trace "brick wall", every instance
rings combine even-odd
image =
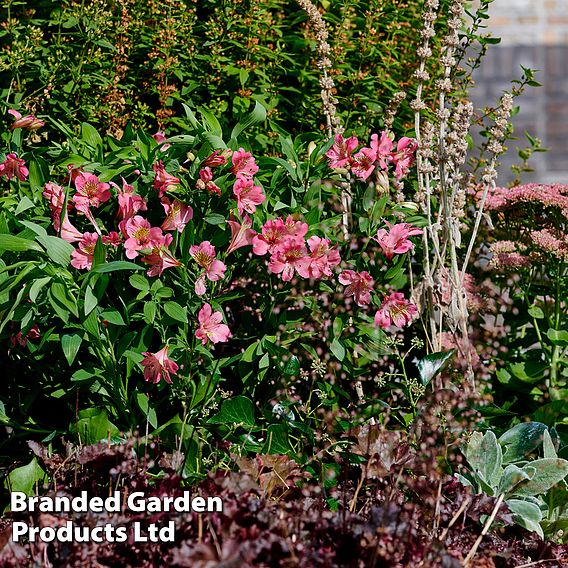
[[[503,38],[501,44],[492,47],[476,75],[477,87],[472,93],[475,104],[481,106],[495,102],[505,88],[509,91],[511,79],[519,78],[522,72],[520,65],[538,70],[535,77],[544,87],[530,88],[518,101],[521,111],[513,120],[517,134],[522,138],[525,130],[541,139],[550,152],[534,155],[531,163],[536,173],[525,176],[525,181],[556,182],[568,183],[568,82],[568,0],[495,0],[490,9],[491,18],[488,22],[488,30],[495,36]],[[526,146],[522,140],[508,144],[514,149],[505,159],[500,174],[500,183],[511,180],[510,166],[515,160],[515,145]]]

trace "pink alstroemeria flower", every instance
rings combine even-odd
[[[233,193],[237,200],[237,207],[240,215],[242,216],[245,211],[251,214],[255,213],[256,207],[264,202],[266,198],[260,186],[256,186],[251,178],[238,177],[233,186]]]
[[[272,255],[268,264],[268,270],[275,274],[281,274],[282,280],[287,281],[291,280],[295,272],[300,273],[300,270],[304,271],[307,263],[309,263],[309,258],[307,258],[307,251],[303,242],[293,237],[285,237],[276,248]]]
[[[180,186],[180,179],[166,172],[163,162],[160,160],[152,166],[155,172],[155,180],[154,178],[153,188],[159,192],[158,195],[161,199],[165,193],[165,192]]]
[[[169,148],[172,146],[169,144],[164,144],[167,140],[167,138],[163,132],[159,131],[152,135],[152,138],[160,145],[162,145],[160,149],[160,151],[164,152]]]
[[[261,256],[267,253],[273,254],[284,237],[293,237],[301,244],[303,244],[305,236],[308,230],[308,225],[300,221],[296,221],[292,216],[288,216],[285,222],[279,217],[267,221],[262,228],[261,234],[256,235],[253,239],[253,253],[257,255]]]
[[[341,261],[339,253],[336,249],[330,247],[330,240],[316,236],[312,236],[307,241],[308,246],[310,251],[310,255],[304,261],[298,264],[297,271],[303,278],[320,278],[332,276],[332,267],[337,266]]]
[[[346,286],[344,293],[346,297],[353,296],[356,303],[361,307],[369,304],[371,299],[370,294],[374,284],[374,280],[367,271],[357,272],[350,270],[345,270],[339,275],[338,279],[340,283]]]
[[[118,218],[121,219],[119,226],[122,233],[125,234],[125,225],[127,220],[135,216],[138,212],[147,210],[147,202],[143,197],[134,193],[134,187],[127,183],[122,177],[123,184],[121,188],[113,182],[110,183],[117,189],[118,197],[118,204],[119,208],[118,213]]]
[[[379,139],[377,134],[372,134],[370,143],[371,149],[375,151],[376,155],[376,158],[379,162],[380,167],[385,170],[388,168],[388,164],[392,157],[393,141],[386,132],[381,132],[381,138]]]
[[[392,156],[392,160],[395,165],[395,170],[394,174],[397,179],[400,179],[405,176],[414,162],[414,156],[418,145],[415,140],[407,137],[402,137],[397,144],[397,151]]]
[[[125,230],[128,237],[124,244],[126,252],[126,256],[130,259],[136,258],[140,251],[154,248],[157,246],[168,246],[174,238],[169,234],[163,235],[161,228],[157,227],[151,227],[150,223],[145,219],[137,215],[127,220],[125,226]]]
[[[115,231],[112,231],[107,235],[102,236],[102,240],[103,244],[112,246],[116,248],[122,243],[122,238],[120,234]]]
[[[238,177],[252,178],[258,171],[258,167],[252,154],[246,151],[242,147],[237,151],[233,152],[232,157],[232,163],[233,165],[231,171]]]
[[[351,168],[352,171],[358,179],[365,181],[372,174],[375,169],[375,163],[377,159],[377,155],[374,149],[364,147],[354,156]]]
[[[231,240],[228,248],[226,252],[227,255],[241,247],[252,245],[256,232],[252,228],[252,220],[246,215],[244,215],[242,225],[233,219],[227,221],[231,230]]]
[[[14,335],[10,337],[10,341],[13,347],[15,347],[17,343],[24,348],[27,344],[29,339],[38,339],[41,335],[39,328],[37,324],[33,324],[29,330],[26,336],[23,336],[21,331]]]
[[[170,374],[176,374],[179,368],[178,364],[168,358],[168,347],[166,344],[162,349],[155,353],[147,352],[143,352],[144,358],[141,363],[144,368],[144,379],[149,382],[156,384],[163,378],[166,383],[172,384],[172,382]]]
[[[12,130],[22,128],[32,131],[34,131],[44,126],[46,121],[39,119],[33,115],[22,116],[22,114],[15,110],[11,109],[7,112],[12,115],[15,119],[11,127]]]
[[[201,190],[205,189],[211,193],[221,194],[221,190],[213,181],[213,173],[210,167],[206,166],[199,171],[200,178],[196,184],[197,189]]]
[[[9,182],[14,176],[21,181],[25,181],[28,177],[29,171],[23,159],[17,157],[16,153],[8,153],[4,162],[0,163],[0,177],[5,176]]]
[[[49,202],[49,207],[52,213],[52,217],[55,231],[59,231],[61,222],[61,215],[65,199],[65,192],[61,186],[53,182],[47,182],[42,194]],[[73,207],[73,205],[69,200],[67,206],[67,211],[70,211]],[[64,218],[67,219],[67,214]]]
[[[151,277],[157,276],[160,277],[166,268],[181,266],[181,262],[177,260],[165,246],[155,247],[149,255],[141,257],[141,261],[151,266],[147,272],[147,275]]]
[[[78,269],[84,269],[91,270],[95,248],[99,235],[96,233],[90,233],[86,232],[82,236],[81,240],[79,241],[78,248],[73,251],[71,255],[71,265]]]
[[[354,136],[344,139],[340,133],[335,136],[334,142],[330,149],[325,154],[329,161],[329,166],[332,168],[343,168],[351,164],[353,160],[352,155],[358,144],[358,139]]]
[[[202,166],[205,167],[209,166],[212,167],[217,167],[226,164],[228,157],[232,154],[231,150],[216,150],[211,154],[202,162]]]
[[[172,201],[166,197],[162,197],[161,202],[166,214],[166,218],[161,226],[162,230],[167,231],[172,231],[176,230],[181,233],[184,229],[186,225],[193,217],[193,209],[189,206],[176,199]]]
[[[83,234],[69,221],[67,213],[66,213],[61,227],[60,236],[62,239],[70,243],[73,243],[79,241],[83,238]]]
[[[388,260],[391,260],[395,254],[402,254],[412,249],[414,245],[407,237],[419,235],[423,233],[422,229],[413,226],[407,223],[391,224],[385,220],[388,229],[383,228],[378,230],[377,235],[372,239],[378,242]]]
[[[397,327],[401,328],[409,324],[418,312],[417,307],[412,303],[405,299],[403,293],[399,292],[394,292],[389,295],[382,303],[381,307],[376,313],[374,317],[375,324],[381,328],[386,329],[393,325]]]
[[[98,177],[91,173],[81,172],[76,177],[74,181],[75,185],[77,191],[73,198],[76,209],[90,218],[91,214],[90,207],[97,207],[111,198],[111,194],[109,190],[110,186],[107,182],[100,182]]]
[[[221,342],[226,342],[232,335],[227,325],[222,323],[223,315],[221,311],[213,312],[209,303],[206,303],[201,309],[198,314],[198,320],[200,325],[195,334],[198,339],[200,339],[203,345],[205,345],[209,339],[215,344]]]
[[[226,270],[225,264],[221,261],[215,259],[216,252],[214,246],[208,241],[204,241],[198,245],[194,245],[190,247],[190,254],[197,264],[206,271],[197,280],[195,284],[195,293],[202,296],[205,292],[205,277],[211,281],[217,281],[223,278]]]

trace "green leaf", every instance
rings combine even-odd
[[[345,357],[346,353],[345,348],[341,342],[337,339],[334,339],[330,345],[330,349],[334,355],[339,361],[343,361]]]
[[[289,455],[293,453],[293,449],[290,442],[288,434],[288,427],[284,424],[273,424],[268,427],[266,434],[266,441],[261,452],[267,454]]]
[[[242,119],[241,119],[233,129],[231,133],[231,138],[236,139],[243,132],[251,126],[266,121],[266,109],[260,102],[256,101],[255,108],[248,114]]]
[[[31,301],[35,303],[40,292],[45,289],[47,284],[51,281],[51,277],[48,276],[35,280],[31,286],[29,290],[29,297]]]
[[[549,329],[547,332],[547,336],[553,344],[559,346],[564,347],[568,346],[568,331],[562,330]]]
[[[67,286],[60,282],[53,282],[50,289],[51,293],[53,297],[60,305],[62,307],[66,309],[70,312],[77,317],[79,316],[77,304],[76,299],[71,295]]]
[[[509,464],[505,469],[502,474],[498,490],[498,494],[510,494],[518,484],[525,480],[529,480],[531,476],[531,473],[513,464]]]
[[[144,276],[140,274],[132,274],[129,279],[131,286],[138,290],[143,291],[149,290],[150,286],[148,279]]]
[[[418,361],[417,366],[422,384],[427,386],[433,378],[444,369],[452,358],[455,352],[455,348],[449,351],[431,353]]]
[[[34,496],[36,483],[44,480],[45,476],[45,472],[39,465],[35,456],[30,463],[15,469],[8,475],[5,484],[6,489],[12,492],[22,492],[29,496]]]
[[[188,323],[187,308],[180,305],[176,302],[172,301],[169,301],[164,303],[164,310],[167,315],[176,321],[183,323]]]
[[[76,432],[77,430],[82,444],[94,444],[107,441],[110,435],[111,438],[119,434],[119,430],[113,423],[109,421],[106,410],[97,408],[91,408],[79,412],[79,419],[75,425],[75,422],[70,425],[70,432]]]
[[[106,309],[100,314],[101,320],[106,321],[114,325],[121,326],[126,325],[122,316],[118,310],[114,309]]]
[[[244,396],[237,396],[230,399],[224,400],[219,413],[209,419],[208,423],[219,424],[225,424],[240,425],[249,430],[255,428],[256,425],[254,417],[254,406],[251,400]]]
[[[75,248],[69,243],[59,237],[51,236],[37,236],[36,240],[44,246],[48,255],[55,263],[65,267],[69,265],[71,259],[71,255]]]
[[[84,304],[84,314],[85,316],[89,315],[94,308],[98,305],[98,300],[93,291],[91,286],[87,286],[85,293]]]
[[[0,424],[6,424],[9,422],[9,418],[6,414],[4,403],[0,400]]]
[[[544,377],[544,373],[548,368],[547,364],[537,361],[532,361],[528,361],[520,362],[509,365],[509,368],[512,374],[518,379],[524,382],[531,383],[536,383],[541,381]]]
[[[204,221],[212,225],[219,225],[225,222],[226,220],[224,216],[216,213],[212,213],[205,216]]]
[[[536,319],[544,319],[545,315],[543,311],[540,307],[532,305],[528,310],[529,315]]]
[[[25,196],[21,197],[19,202],[14,213],[17,216],[21,213],[33,207],[34,205],[32,201],[26,196],[24,195]]]
[[[537,471],[531,479],[520,484],[514,491],[514,495],[533,496],[544,494],[555,485],[564,479],[568,474],[568,461],[560,458],[545,458],[532,461],[522,469],[529,468],[533,468]]]
[[[150,425],[155,429],[157,428],[158,424],[156,412],[150,405],[148,396],[144,393],[137,393],[137,402],[139,407],[146,417]]]
[[[95,271],[97,267],[104,265],[106,258],[106,250],[104,245],[102,241],[102,236],[101,238],[100,234],[95,245],[92,262],[91,271]]]
[[[541,445],[543,438],[543,432],[548,428],[545,424],[538,422],[528,422],[519,424],[504,433],[499,439],[500,444],[505,447],[505,452],[503,458],[504,463],[514,462],[522,459]]]
[[[63,352],[70,367],[71,366],[77,354],[79,349],[82,342],[82,337],[78,334],[74,334],[70,335],[63,335],[61,338],[61,343]]]
[[[156,305],[155,301],[145,302],[143,310],[144,316],[144,321],[149,324],[153,324],[156,314]]]
[[[17,252],[32,251],[43,252],[42,247],[34,241],[7,234],[0,234],[0,251],[10,251]]]
[[[513,514],[513,518],[516,523],[530,531],[535,532],[544,540],[544,535],[542,527],[540,525],[542,518],[542,513],[539,507],[536,503],[515,499],[510,499],[505,502]]]
[[[144,267],[131,262],[125,261],[112,261],[98,266],[90,271],[90,273],[108,273],[116,271],[127,270],[144,270]]]
[[[82,123],[81,128],[81,136],[82,140],[95,149],[102,146],[102,141],[101,137],[97,131],[93,126],[88,123]]]
[[[555,459],[558,457],[557,454],[556,449],[552,440],[552,438],[548,430],[545,430],[543,434],[543,448],[544,458],[550,458]]]
[[[299,376],[300,364],[299,359],[293,354],[288,360],[283,370],[283,374],[287,376]]]

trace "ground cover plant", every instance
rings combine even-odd
[[[518,566],[566,564],[568,437],[565,403],[567,367],[566,249],[567,188],[562,185],[498,187],[495,170],[513,132],[510,120],[523,89],[538,85],[527,68],[492,109],[476,110],[467,98],[473,72],[494,40],[483,33],[489,0],[472,9],[465,2],[428,0],[413,9],[402,2],[321,4],[140,2],[7,3],[1,58],[5,105],[0,160],[0,336],[5,374],[0,392],[2,507],[12,491],[43,494],[140,490],[162,496],[189,488],[207,495],[223,495],[225,510],[222,515],[156,514],[152,521],[175,520],[177,539],[172,545],[10,543],[11,523],[27,516],[6,511],[0,543],[3,564],[138,566],[222,566],[235,557],[239,566]],[[67,517],[36,514],[30,520],[38,527],[59,526]],[[70,520],[86,528],[108,520],[87,514]],[[113,521],[130,526],[140,518],[126,511]],[[480,130],[482,145],[475,148],[471,132]]]

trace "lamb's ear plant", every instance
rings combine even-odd
[[[568,461],[558,457],[557,452],[559,439],[554,429],[549,430],[546,425],[538,422],[519,423],[497,438],[492,431],[472,433],[464,451],[469,467],[469,472],[455,475],[464,485],[472,487],[473,491],[503,499],[512,513],[515,523],[538,534],[542,538],[562,538],[568,526],[568,488],[566,480],[568,473]]]

